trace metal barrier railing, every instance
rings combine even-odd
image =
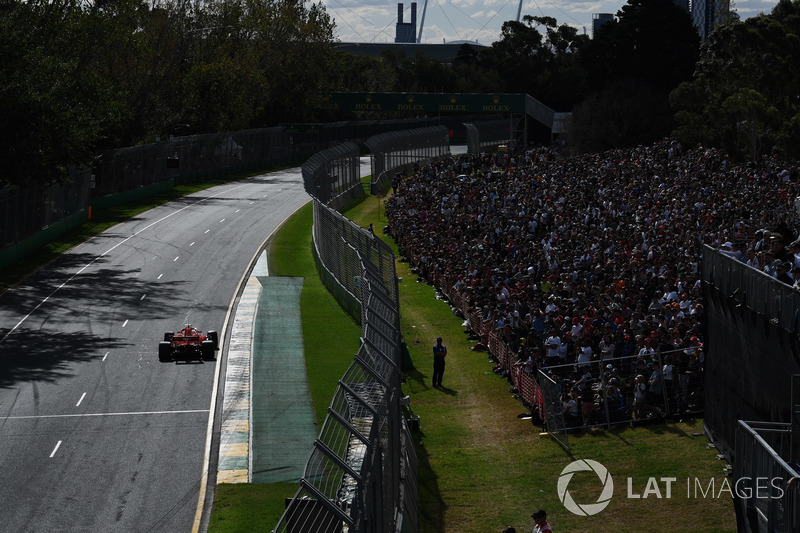
[[[773,277],[704,245],[702,261],[703,278],[706,282],[718,289],[722,295],[733,296],[737,303],[742,305],[771,321],[786,331],[794,333],[800,325],[800,293],[787,284],[775,282]]]
[[[733,493],[739,531],[745,533],[788,533],[800,530],[800,491],[793,487],[798,481],[797,465],[789,465],[775,449],[776,445],[780,448],[781,441],[788,441],[791,430],[791,424],[745,421],[739,420],[736,432]]]

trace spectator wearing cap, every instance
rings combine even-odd
[[[794,258],[793,254],[785,247],[783,239],[780,235],[773,235],[770,241],[770,248],[776,261],[780,261],[785,262],[787,261],[792,262]]]
[[[776,279],[791,286],[794,285],[794,279],[789,272],[790,263],[780,261],[776,261]]]
[[[535,525],[533,529],[533,533],[550,533],[554,532],[547,520],[547,513],[542,508],[531,515],[535,523]]]

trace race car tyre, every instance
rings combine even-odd
[[[173,335],[174,334],[170,332],[166,332],[165,334],[164,332],[164,338],[163,340],[168,342],[172,340]]]
[[[159,361],[172,361],[172,349],[171,342],[163,341],[159,343],[158,351]]]
[[[219,343],[218,334],[217,332],[213,330],[209,330],[207,333],[207,338],[211,340],[214,344],[214,348],[216,351],[219,347]]]
[[[210,340],[206,340],[202,342],[201,349],[202,356],[204,360],[214,360],[215,356],[215,351],[214,342]]]

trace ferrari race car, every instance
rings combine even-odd
[[[218,335],[216,331],[210,330],[206,334],[188,324],[184,328],[174,333],[168,332],[164,334],[164,340],[159,343],[158,354],[160,361],[169,361],[177,359],[185,359],[202,358],[202,360],[215,360],[215,353],[218,348]]]

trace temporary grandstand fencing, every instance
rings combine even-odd
[[[517,348],[506,343],[491,321],[485,319],[479,310],[471,307],[469,297],[456,289],[455,281],[436,276],[431,281],[441,290],[455,312],[466,319],[469,329],[475,333],[501,367],[522,402],[540,417],[548,432],[561,435],[566,431],[659,419],[665,417],[691,417],[703,415],[704,406],[703,346],[699,344],[677,350],[658,350],[646,357],[633,356],[602,359],[581,363],[571,359],[564,364],[542,367],[542,361],[538,363],[541,372],[529,372],[518,358]],[[650,394],[644,403],[634,404],[633,381],[640,372],[648,382],[657,367],[663,374],[665,365],[672,366],[673,381],[665,385],[659,395]],[[585,380],[592,379],[592,407],[587,406],[587,417],[583,416],[582,401],[578,400],[578,417],[571,418],[563,416],[564,402],[576,382],[583,378],[588,369],[589,375]],[[609,397],[609,385],[613,386],[612,393]],[[561,444],[568,447],[566,439]]]
[[[739,420],[736,430],[734,476],[731,485],[737,517],[738,531],[742,533],[787,533],[800,531],[800,490],[786,486],[790,480],[798,481],[797,465],[787,463],[782,457],[788,452],[791,429],[791,425],[786,423],[752,422]]]
[[[563,412],[563,426],[566,431],[594,427],[610,427],[617,424],[625,424],[669,417],[690,417],[702,415],[703,406],[703,380],[702,367],[699,363],[700,351],[699,346],[686,349],[659,351],[643,356],[618,357],[550,366],[541,369],[539,383],[543,384],[542,377],[555,382],[560,401],[549,401],[545,396],[546,420],[558,420],[557,414],[548,411],[554,409]],[[642,375],[646,389],[644,397],[637,400],[634,389],[637,375]],[[572,391],[577,405],[574,414],[563,411]]]
[[[467,143],[468,153],[475,154],[490,151],[494,151],[498,146],[507,144],[514,140],[514,135],[512,127],[515,123],[513,119],[499,119],[487,121],[478,121],[464,124],[467,132]]]
[[[570,450],[569,440],[563,412],[563,406],[560,386],[552,377],[540,368],[537,381],[541,390],[542,400],[541,405],[544,411],[540,414],[543,419],[543,429],[566,450]]]
[[[450,155],[449,129],[444,126],[432,126],[428,127],[380,134],[369,138],[365,143],[372,153],[372,179],[371,192],[376,195],[390,182],[397,170],[420,162],[434,160]]]
[[[800,294],[788,285],[735,259],[706,246],[702,258],[702,287],[704,303],[707,352],[705,358],[705,412],[704,423],[716,446],[728,457],[733,453],[737,420],[766,420],[785,423],[792,422],[792,376],[800,373],[800,338],[799,334]],[[800,457],[800,438],[795,438],[792,457]]]

